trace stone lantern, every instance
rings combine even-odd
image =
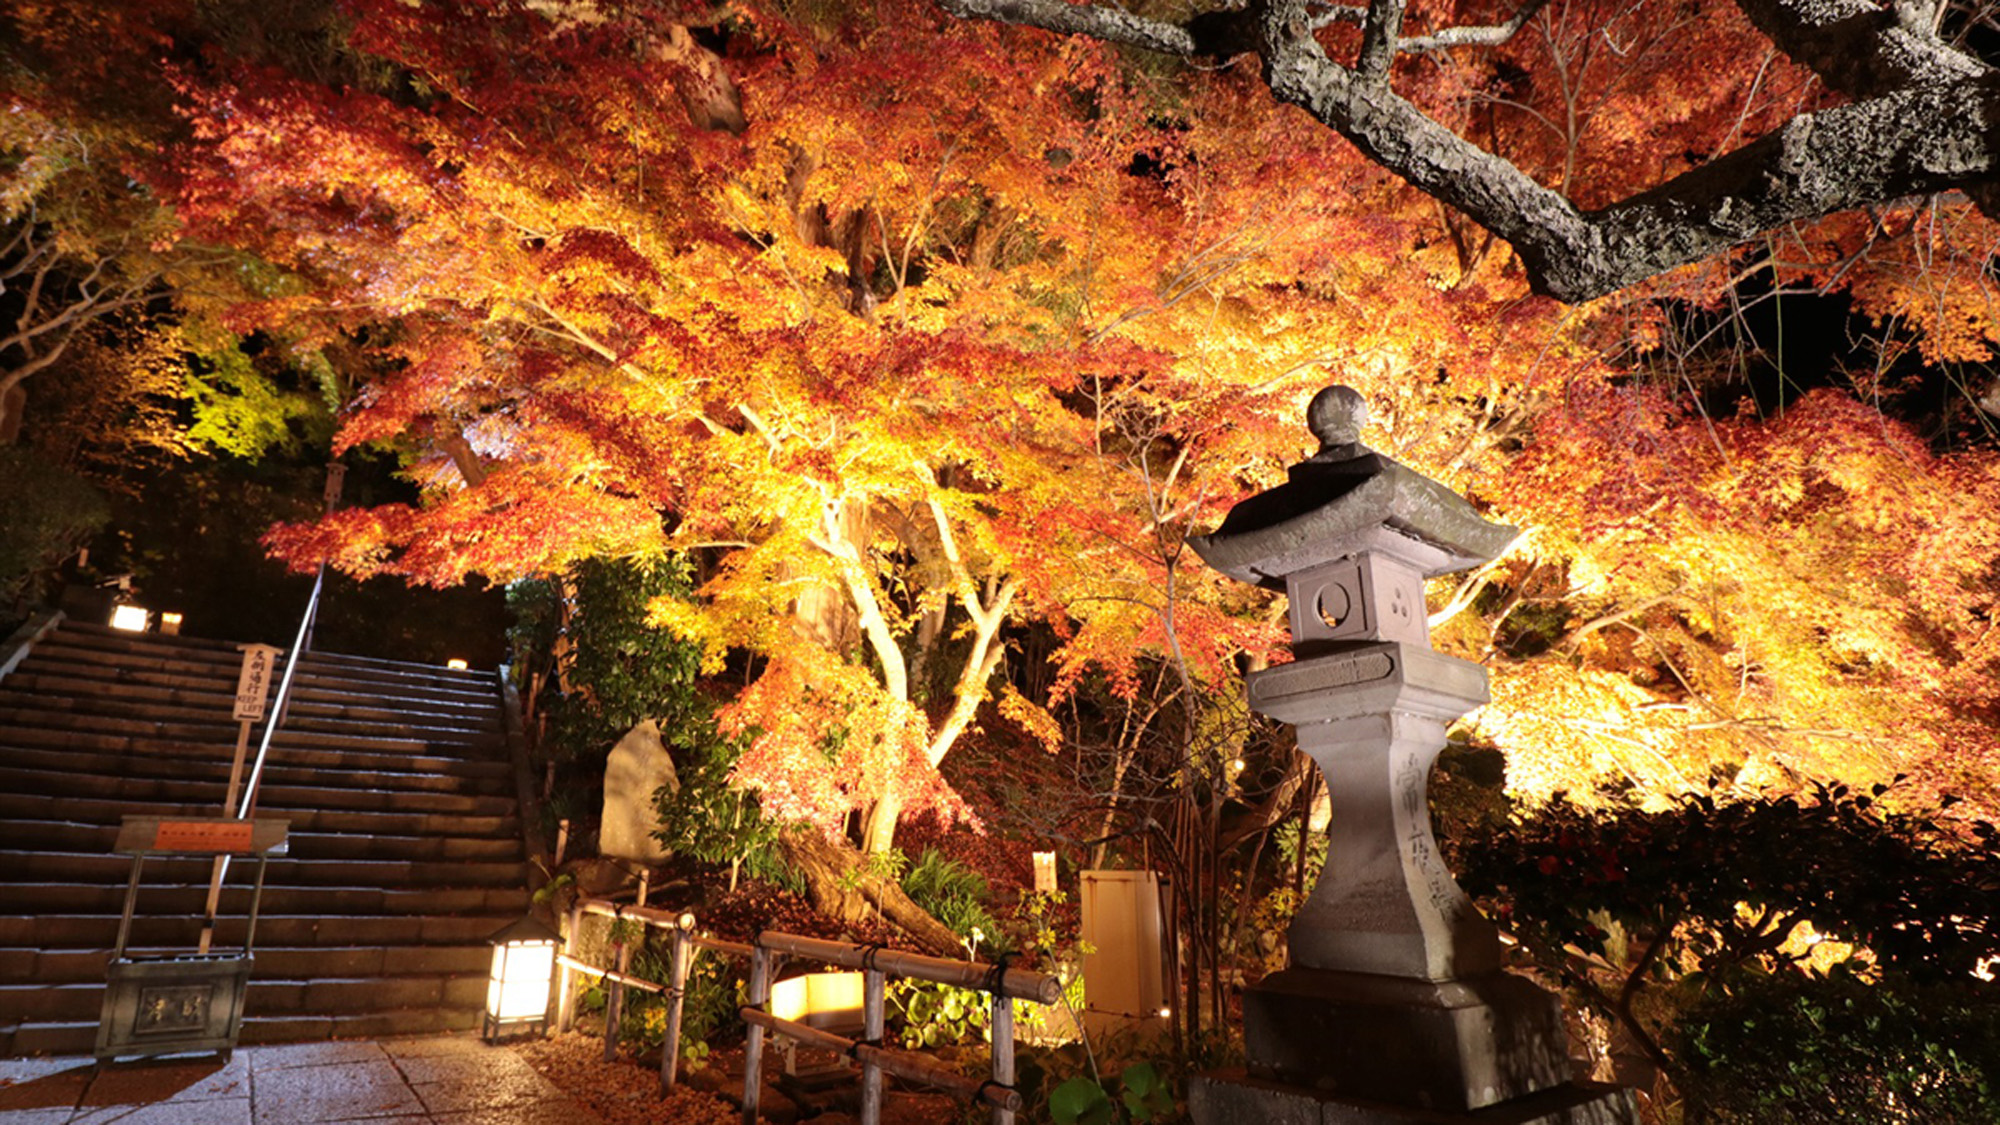
[[[1336,385],[1315,396],[1307,415],[1321,451],[1290,470],[1288,482],[1236,505],[1216,532],[1190,541],[1208,564],[1233,577],[1287,593],[1295,660],[1249,677],[1250,706],[1296,727],[1299,745],[1323,770],[1331,802],[1328,852],[1322,875],[1287,931],[1291,966],[1246,991],[1243,1000],[1247,1073],[1198,1077],[1190,1094],[1196,1125],[1270,1120],[1314,1125],[1505,1120],[1513,1125],[1610,1125],[1634,1120],[1628,1092],[1572,1081],[1559,1003],[1535,984],[1502,971],[1498,936],[1441,863],[1429,821],[1426,787],[1449,724],[1489,700],[1484,668],[1431,649],[1424,579],[1477,566],[1500,555],[1517,531],[1485,520],[1448,488],[1364,447],[1359,440],[1366,404],[1356,391]]]

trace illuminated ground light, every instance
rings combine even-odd
[[[493,950],[487,1002],[482,1029],[485,1040],[492,1041],[510,1034],[541,1030],[545,1025],[554,968],[558,935],[531,917],[512,924],[488,938]]]
[[[447,660],[446,668],[454,670],[467,670],[469,666],[467,660],[456,658],[452,658]]]
[[[160,633],[167,635],[178,635],[183,621],[183,614],[171,612],[163,612],[160,616]]]
[[[114,607],[109,622],[112,628],[135,632],[143,632],[147,629],[150,616],[149,611],[140,606],[125,604]]]

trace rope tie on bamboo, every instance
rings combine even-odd
[[[871,942],[862,946],[860,958],[861,966],[866,971],[881,971],[876,963],[876,956],[886,948],[882,942]]]
[[[845,1054],[851,1060],[860,1061],[859,1052],[863,1046],[878,1049],[883,1048],[883,1037],[876,1036],[867,1038],[857,1038],[850,1041]]]
[[[977,1087],[971,1099],[975,1104],[984,1101],[989,1088],[1006,1093],[1016,1092],[1016,1087],[988,1078]]]
[[[999,997],[1003,993],[1005,976],[1016,955],[1012,950],[999,955],[990,967],[978,989]]]

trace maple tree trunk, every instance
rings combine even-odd
[[[865,818],[863,832],[863,848],[870,854],[886,853],[893,845],[894,834],[902,809],[902,802],[894,793],[886,792],[870,806]]]
[[[0,389],[0,445],[11,445],[17,440],[25,410],[27,394],[24,387],[16,385]]]
[[[816,909],[842,922],[861,924],[872,918],[871,908],[914,940],[922,949],[940,956],[961,956],[965,950],[957,935],[909,898],[896,883],[864,871],[862,853],[850,847],[831,842],[814,830],[781,834],[778,845],[787,863],[805,879],[808,899]]]

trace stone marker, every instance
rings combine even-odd
[[[620,739],[609,755],[606,767],[599,845],[600,854],[649,865],[663,862],[669,854],[652,834],[660,825],[653,794],[662,787],[678,792],[678,777],[655,721],[649,718],[638,723]]]
[[[1559,1003],[1539,986],[1501,971],[1499,938],[1441,863],[1428,817],[1427,780],[1451,722],[1488,701],[1485,669],[1430,648],[1423,580],[1488,562],[1507,548],[1517,531],[1482,519],[1461,496],[1360,444],[1366,404],[1357,391],[1336,385],[1315,396],[1307,415],[1321,451],[1289,471],[1289,482],[1237,504],[1215,533],[1190,540],[1206,562],[1233,577],[1288,593],[1295,660],[1249,677],[1250,705],[1297,728],[1299,746],[1322,768],[1331,802],[1328,854],[1322,875],[1287,931],[1291,966],[1246,990],[1243,1002],[1247,1072],[1197,1076],[1189,1091],[1195,1125],[1268,1121],[1316,1125],[1499,1121],[1520,1125],[1622,1125],[1636,1119],[1628,1091],[1572,1082]]]

